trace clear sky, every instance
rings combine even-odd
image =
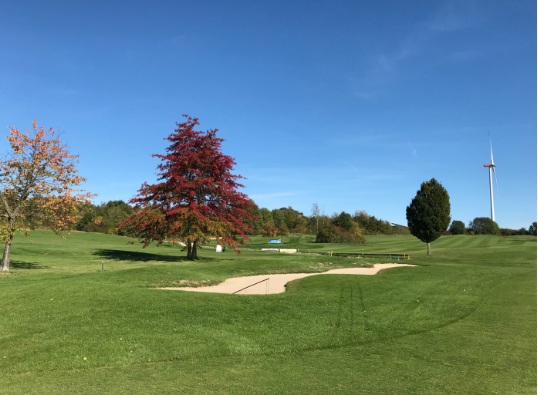
[[[236,173],[244,176],[245,191],[259,206],[271,209],[290,206],[309,215],[314,201],[327,213],[361,210],[391,222],[406,224],[405,210],[422,182],[435,177],[451,195],[452,218],[467,223],[476,217],[490,216],[488,170],[482,165],[490,163],[490,136],[499,184],[494,190],[496,219],[501,227],[526,228],[537,218],[537,13],[535,0],[503,1],[432,1],[428,0],[344,1],[203,1],[41,1],[0,1],[0,127],[30,128],[34,117],[40,126],[59,128],[73,153],[81,155],[80,174],[88,179],[86,189],[99,195],[95,202],[133,198],[143,181],[154,182],[157,162],[150,154],[164,152],[167,137],[186,113],[201,120],[200,130],[219,128],[218,136],[225,139],[222,152],[236,158]],[[0,139],[0,152],[8,152],[7,140]]]

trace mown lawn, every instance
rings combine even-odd
[[[273,295],[223,295],[160,290],[156,287],[175,285],[184,280],[196,285],[216,283],[229,277],[267,273],[318,272],[340,267],[366,266],[388,260],[262,253],[255,251],[217,253],[207,249],[200,250],[201,260],[187,262],[179,248],[166,245],[143,250],[139,244],[128,245],[125,237],[80,233],[72,234],[65,240],[45,231],[33,233],[31,238],[17,237],[13,246],[11,275],[0,277],[0,350],[1,390],[2,394],[73,393],[201,393],[263,393],[440,394],[536,394],[536,237],[444,236],[432,244],[433,257],[425,257],[425,244],[410,236],[367,236],[367,245],[318,245],[307,237],[284,237],[282,248],[298,248],[306,253],[320,251],[410,254],[414,267],[389,268],[375,276],[313,276],[290,283],[286,293]],[[268,247],[266,238],[254,237],[249,248]]]

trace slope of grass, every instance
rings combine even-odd
[[[176,284],[180,281],[216,283],[228,277],[266,273],[322,271],[338,267],[370,266],[376,260],[307,255],[270,254],[252,251],[217,253],[202,248],[198,262],[185,261],[179,247],[165,246],[143,250],[138,244],[128,245],[129,238],[96,234],[76,233],[63,240],[48,232],[34,232],[31,238],[17,237],[13,247],[13,267],[11,275],[0,277],[0,361],[2,393],[178,393],[330,393],[338,390],[345,393],[536,393],[536,237],[445,236],[432,244],[433,257],[425,257],[425,245],[411,236],[368,236],[363,253],[400,252],[413,256],[409,262],[420,266],[385,270],[374,276],[314,276],[289,283],[287,293],[274,295],[222,295],[159,290],[154,287]],[[285,237],[283,247],[306,250],[313,244],[309,237]],[[357,245],[317,245],[318,250],[352,252]],[[266,246],[267,239],[254,237],[251,246]]]

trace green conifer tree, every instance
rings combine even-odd
[[[406,215],[410,232],[416,237],[427,244],[427,255],[431,255],[430,243],[438,239],[448,227],[451,221],[449,196],[447,192],[438,181],[433,178],[429,181],[422,182],[420,189],[409,205],[406,210]]]

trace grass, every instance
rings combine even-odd
[[[282,248],[317,251],[411,254],[409,262],[420,266],[388,269],[375,276],[330,275],[309,277],[289,283],[287,293],[272,295],[224,295],[159,290],[155,287],[175,285],[182,280],[194,284],[219,282],[229,277],[268,273],[317,272],[340,267],[368,266],[381,260],[307,255],[272,254],[252,251],[217,253],[207,249],[200,249],[201,260],[187,262],[179,248],[166,245],[143,250],[139,244],[127,245],[127,238],[97,234],[75,233],[65,240],[45,231],[33,233],[31,238],[17,237],[12,250],[12,274],[0,277],[0,344],[1,394],[61,393],[219,393],[356,393],[469,394],[536,394],[536,237],[446,236],[432,243],[433,256],[425,257],[425,244],[410,236],[369,236],[365,245],[315,245],[309,237],[284,237]],[[252,237],[251,249],[268,247],[266,238]]]

